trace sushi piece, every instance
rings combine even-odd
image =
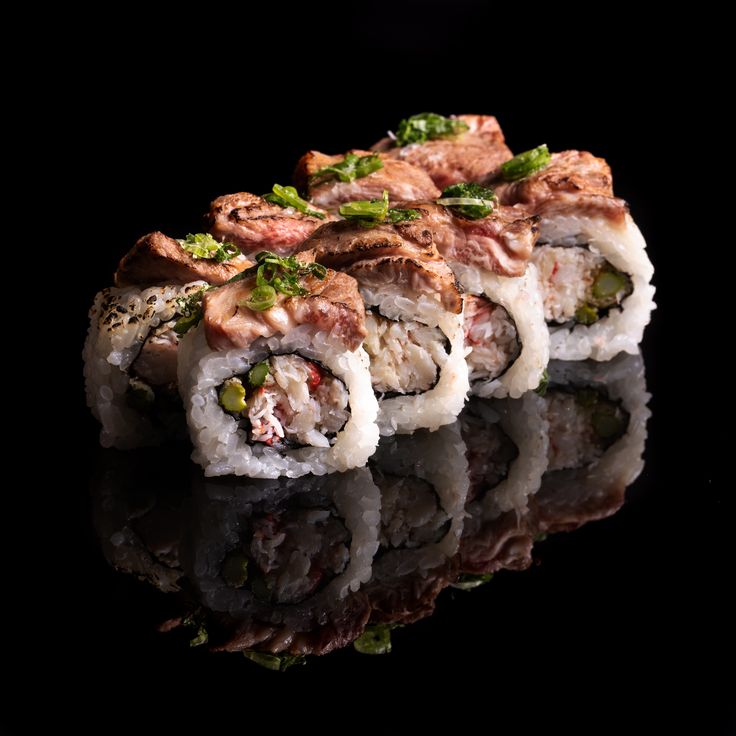
[[[142,237],[121,261],[115,275],[116,287],[108,288],[97,294],[90,313],[90,325],[83,352],[87,404],[102,425],[100,440],[103,446],[122,449],[159,443],[172,436],[184,436],[183,413],[177,390],[177,358],[180,335],[191,316],[192,307],[201,297],[201,292],[212,284],[221,284],[240,273],[250,264],[231,243],[219,243],[207,234],[188,235],[185,239],[175,240],[158,231]]]
[[[380,495],[366,467],[343,474],[295,479],[241,481],[232,479],[195,480],[193,534],[189,546],[182,553],[183,565],[207,623],[208,644],[213,651],[243,652],[250,658],[265,665],[269,661],[258,655],[297,656],[320,655],[350,643],[363,632],[371,610],[362,587],[371,578],[372,560],[377,548]]]
[[[301,199],[294,188],[275,185],[272,192],[263,196],[242,192],[219,197],[210,204],[209,218],[210,232],[218,241],[228,241],[237,245],[244,254],[254,257],[258,252],[266,250],[282,255],[288,255],[316,229],[326,222],[336,219],[317,205]]]
[[[495,117],[480,115],[461,115],[448,118],[434,113],[421,113],[401,121],[396,131],[374,145],[372,149],[392,158],[406,162],[424,170],[440,190],[459,182],[483,182],[495,175],[502,163],[511,157],[511,152],[505,143],[504,136]]]
[[[383,191],[387,191],[390,202],[430,200],[438,197],[440,192],[425,171],[405,161],[368,151],[352,150],[343,155],[330,156],[316,151],[309,151],[298,162],[294,175],[297,187],[307,195],[310,202],[327,210],[333,211],[346,202],[358,200],[368,200],[382,197]]]
[[[464,304],[464,328],[471,393],[484,397],[517,397],[540,384],[549,356],[549,338],[543,312],[541,292],[535,267],[528,263],[538,234],[538,219],[519,208],[498,206],[492,190],[463,184],[446,191],[438,202],[479,201],[487,204],[448,206],[434,203],[406,204],[421,213],[421,217],[404,225],[418,236],[424,229],[430,232],[439,251],[445,259],[465,291]]]
[[[443,425],[452,423],[462,408],[468,388],[468,377],[464,357],[462,311],[462,299],[454,275],[438,252],[427,229],[412,228],[413,222],[375,224],[369,228],[352,220],[326,224],[314,233],[301,247],[312,249],[316,261],[349,274],[357,280],[366,308],[366,335],[364,346],[369,356],[372,387],[379,399],[379,426],[381,434],[408,433],[420,428],[434,430]]]
[[[643,360],[640,355],[620,355],[608,363],[554,361],[550,363],[550,383],[544,399],[549,435],[548,463],[539,492],[534,497],[532,503],[538,532],[543,533],[574,529],[590,521],[610,516],[623,505],[626,490],[638,477],[644,466],[643,455],[647,434],[646,426],[651,413],[647,406],[650,395],[646,390]]]
[[[261,256],[255,273],[248,272],[241,280],[204,293],[202,324],[184,337],[179,365],[179,380],[194,449],[193,459],[210,475],[236,474],[262,478],[296,477],[309,473],[318,475],[363,466],[378,442],[376,400],[371,387],[368,357],[361,346],[366,333],[364,306],[354,279],[314,263],[312,253],[286,259],[267,253]]]
[[[652,283],[653,267],[647,255],[645,241],[630,215],[625,202],[613,196],[611,171],[606,162],[586,152],[572,150],[548,155],[544,146],[508,161],[508,177],[523,177],[512,181],[497,180],[493,185],[502,203],[518,205],[539,216],[540,236],[531,258],[538,271],[543,298],[545,318],[550,329],[550,357],[562,360],[582,360],[588,358],[605,361],[622,352],[636,354],[654,305]],[[537,164],[529,158],[536,155]]]

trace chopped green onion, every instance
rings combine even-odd
[[[490,581],[493,577],[492,572],[487,574],[461,574],[452,586],[454,588],[466,591],[476,588]]]
[[[468,131],[469,126],[461,120],[453,119],[434,113],[421,113],[400,121],[395,138],[396,146],[403,146],[413,143],[423,143],[429,140],[452,137]]]
[[[325,214],[309,208],[309,203],[300,197],[295,187],[291,186],[282,186],[278,184],[274,184],[271,193],[263,195],[263,199],[271,203],[276,204],[282,207],[292,207],[305,214],[321,219],[325,219]]]
[[[222,577],[229,586],[235,588],[240,588],[247,582],[248,576],[248,567],[249,561],[245,554],[240,550],[235,550],[227,555],[223,563],[221,571]]]
[[[301,655],[293,656],[294,655],[274,654],[245,650],[243,653],[246,658],[267,669],[275,671],[284,671],[290,667],[299,664],[306,664],[306,657]]]
[[[388,219],[393,225],[401,222],[414,220],[421,217],[421,212],[415,209],[411,209],[389,208],[388,215]]]
[[[177,311],[181,315],[172,328],[180,336],[185,334],[192,328],[199,324],[203,315],[203,306],[202,301],[204,293],[212,287],[206,286],[186,297],[179,297],[176,299]]]
[[[585,325],[590,325],[596,322],[599,318],[598,309],[590,305],[586,304],[579,307],[575,312],[575,320],[579,323]]]
[[[504,180],[509,181],[515,181],[525,178],[547,166],[551,160],[551,155],[546,144],[542,144],[536,148],[526,151],[515,156],[501,166],[501,170]]]
[[[210,260],[214,259],[218,262],[224,262],[234,257],[240,253],[239,248],[234,244],[227,242],[218,242],[211,234],[205,233],[190,234],[183,239],[177,241],[183,250],[191,254],[194,259],[206,259]]]
[[[594,281],[592,287],[592,295],[597,300],[609,300],[614,297],[621,291],[626,289],[627,285],[627,277],[623,274],[617,271],[605,269],[599,272]]]
[[[195,635],[189,642],[189,647],[196,647],[207,643],[208,639],[208,632],[204,626],[200,626],[197,631]]]
[[[268,362],[264,361],[255,365],[248,374],[248,382],[250,386],[256,388],[262,386],[266,379],[269,373],[269,366]]]
[[[536,543],[544,541],[547,539],[547,533],[540,533],[535,536],[533,541]]]
[[[266,285],[257,286],[252,290],[248,299],[238,302],[238,306],[246,307],[254,311],[264,311],[272,307],[276,301],[276,291],[273,286]]]
[[[540,381],[538,385],[534,390],[539,396],[545,396],[549,385],[549,374],[547,369],[545,368],[541,377]]]
[[[356,154],[348,153],[342,161],[322,168],[310,176],[310,184],[314,185],[335,177],[342,182],[351,182],[364,177],[385,167],[378,154],[372,154],[360,157]]]
[[[218,400],[220,404],[226,411],[234,413],[239,413],[246,409],[246,391],[239,379],[233,378],[225,381],[221,390],[220,389]]]
[[[391,643],[391,633],[389,625],[372,625],[366,627],[365,632],[352,643],[355,650],[362,654],[378,655],[390,653],[392,648]]]
[[[389,202],[388,191],[384,189],[382,198],[369,200],[355,201],[341,205],[339,209],[339,214],[347,219],[356,220],[365,223],[371,226],[385,221],[388,215],[389,207]]]
[[[492,189],[470,182],[472,183],[460,183],[447,187],[442,193],[442,197],[435,201],[439,204],[452,207],[454,212],[469,219],[480,219],[492,213],[497,201],[497,196]]]
[[[389,208],[389,198],[388,191],[384,189],[382,199],[362,200],[347,203],[340,206],[339,214],[347,219],[356,221],[365,227],[372,227],[385,222],[394,224],[406,221],[414,220],[421,217],[421,211],[413,209]]]

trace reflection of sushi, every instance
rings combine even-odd
[[[453,274],[439,254],[427,229],[415,229],[411,221],[394,224],[383,223],[370,228],[348,221],[325,224],[306,241],[302,247],[314,249],[315,260],[330,267],[344,270],[356,279],[367,310],[365,348],[370,357],[371,381],[380,403],[378,421],[381,434],[407,433],[420,428],[434,429],[453,422],[463,406],[468,388],[467,370],[464,358],[462,319],[462,300]]]
[[[371,624],[389,624],[410,623],[431,613],[438,593],[454,578],[452,556],[456,550],[462,530],[464,505],[468,487],[467,466],[463,443],[456,423],[432,433],[420,431],[411,436],[384,438],[370,464],[374,479],[381,492],[381,521],[379,537],[380,546],[373,566],[373,575],[365,590],[371,601]]]
[[[650,414],[647,404],[650,397],[646,391],[643,362],[640,355],[618,357],[608,363],[583,362],[579,363],[554,362],[550,364],[550,385],[545,397],[545,415],[549,424],[549,460],[540,491],[535,496],[533,502],[537,528],[541,532],[573,529],[588,521],[609,516],[623,504],[626,488],[637,478],[643,467],[642,455],[647,435],[646,424]]]
[[[204,481],[195,493],[196,521],[191,546],[182,560],[198,599],[215,623],[210,627],[209,644],[214,649],[230,651],[257,650],[271,653],[320,654],[357,638],[368,617],[368,604],[359,588],[370,578],[372,560],[377,544],[380,497],[367,469],[320,478],[240,483],[224,481]]]
[[[340,471],[364,464],[376,445],[378,433],[374,423],[377,409],[370,383],[367,357],[360,346],[365,334],[365,310],[352,277],[316,266],[307,253],[288,260],[262,253],[257,273],[204,294],[204,323],[184,338],[178,374],[195,452],[193,456],[209,475],[233,474],[268,478]]]
[[[620,352],[636,353],[653,307],[654,287],[650,284],[653,268],[646,253],[644,239],[630,216],[625,202],[613,196],[611,171],[605,161],[586,152],[566,151],[554,154],[547,165],[520,180],[497,184],[496,190],[502,202],[522,206],[540,217],[540,237],[531,259],[539,273],[544,302],[545,316],[550,329],[550,358],[576,361],[587,358],[608,360]]]
[[[461,416],[460,422],[466,445],[471,485],[466,508],[466,518],[460,547],[459,566],[462,581],[469,583],[469,576],[487,575],[501,569],[525,569],[531,562],[531,537],[526,521],[529,497],[538,490],[547,461],[547,425],[543,415],[543,401],[532,393],[519,400],[487,401],[478,399],[471,401]]]

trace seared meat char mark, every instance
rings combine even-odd
[[[115,284],[119,287],[135,285],[149,285],[158,283],[183,284],[198,280],[203,280],[215,285],[222,284],[248,267],[251,263],[241,254],[227,261],[220,263],[213,260],[195,259],[192,254],[184,250],[176,240],[156,231],[141,237],[119,263],[115,276]]]
[[[434,199],[440,196],[440,192],[425,171],[407,162],[384,155],[380,155],[382,167],[367,175],[350,182],[342,182],[337,178],[332,178],[316,183],[311,183],[310,178],[324,167],[334,165],[344,160],[347,154],[331,156],[315,151],[309,151],[299,160],[293,177],[298,188],[307,194],[312,203],[329,210],[335,210],[343,203],[359,200],[381,199],[384,190],[388,192],[389,201]],[[360,157],[372,155],[370,151],[352,150],[347,152]]]
[[[335,218],[324,211],[324,219],[303,213],[292,207],[285,208],[268,202],[262,197],[244,192],[219,197],[211,203],[209,215],[210,232],[219,240],[232,242],[238,246],[244,254],[255,254],[260,251],[269,250],[280,255],[288,255],[316,229],[325,223]],[[317,205],[310,208],[321,212]]]

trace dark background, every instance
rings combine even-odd
[[[420,727],[447,713],[490,729],[511,722],[520,730],[553,726],[596,733],[608,725],[644,728],[689,722],[715,734],[732,718],[733,604],[725,599],[733,584],[732,518],[726,513],[725,490],[716,477],[707,410],[718,397],[700,371],[711,364],[692,356],[692,343],[713,344],[706,325],[692,329],[701,309],[682,293],[695,282],[692,255],[705,245],[698,220],[688,215],[690,174],[680,152],[698,119],[709,118],[697,88],[682,85],[680,41],[698,29],[668,29],[668,43],[655,53],[647,42],[665,32],[625,15],[578,29],[552,12],[507,19],[490,3],[427,3],[372,7],[344,8],[319,17],[311,10],[278,9],[266,20],[250,13],[195,20],[195,27],[138,18],[134,32],[72,36],[49,62],[49,76],[40,91],[54,112],[45,122],[48,181],[63,209],[58,218],[63,243],[77,255],[54,267],[50,284],[66,287],[63,327],[50,336],[59,359],[59,435],[41,475],[61,477],[70,491],[43,502],[31,491],[31,545],[41,552],[43,576],[20,575],[31,594],[13,608],[7,632],[14,675],[4,715],[19,733],[48,718],[84,731],[95,729],[96,707],[106,713],[97,733],[134,723],[208,721],[237,728],[300,729],[305,722],[338,731],[354,722],[375,728]],[[630,490],[630,501],[615,517],[546,541],[531,572],[499,574],[492,585],[468,595],[443,593],[435,616],[396,634],[393,655],[367,659],[348,650],[280,675],[260,670],[239,657],[191,651],[154,632],[158,602],[153,592],[110,571],[97,548],[90,522],[88,486],[98,429],[84,406],[80,353],[94,292],[109,284],[118,260],[140,235],[158,228],[176,237],[199,230],[210,199],[231,191],[266,192],[274,182],[287,183],[296,159],[309,147],[331,153],[372,144],[403,117],[424,110],[496,114],[514,152],[546,142],[551,150],[586,149],[606,158],[613,168],[616,193],[629,201],[656,266],[657,308],[643,344],[653,408],[644,474]],[[32,694],[44,707],[23,706]]]

